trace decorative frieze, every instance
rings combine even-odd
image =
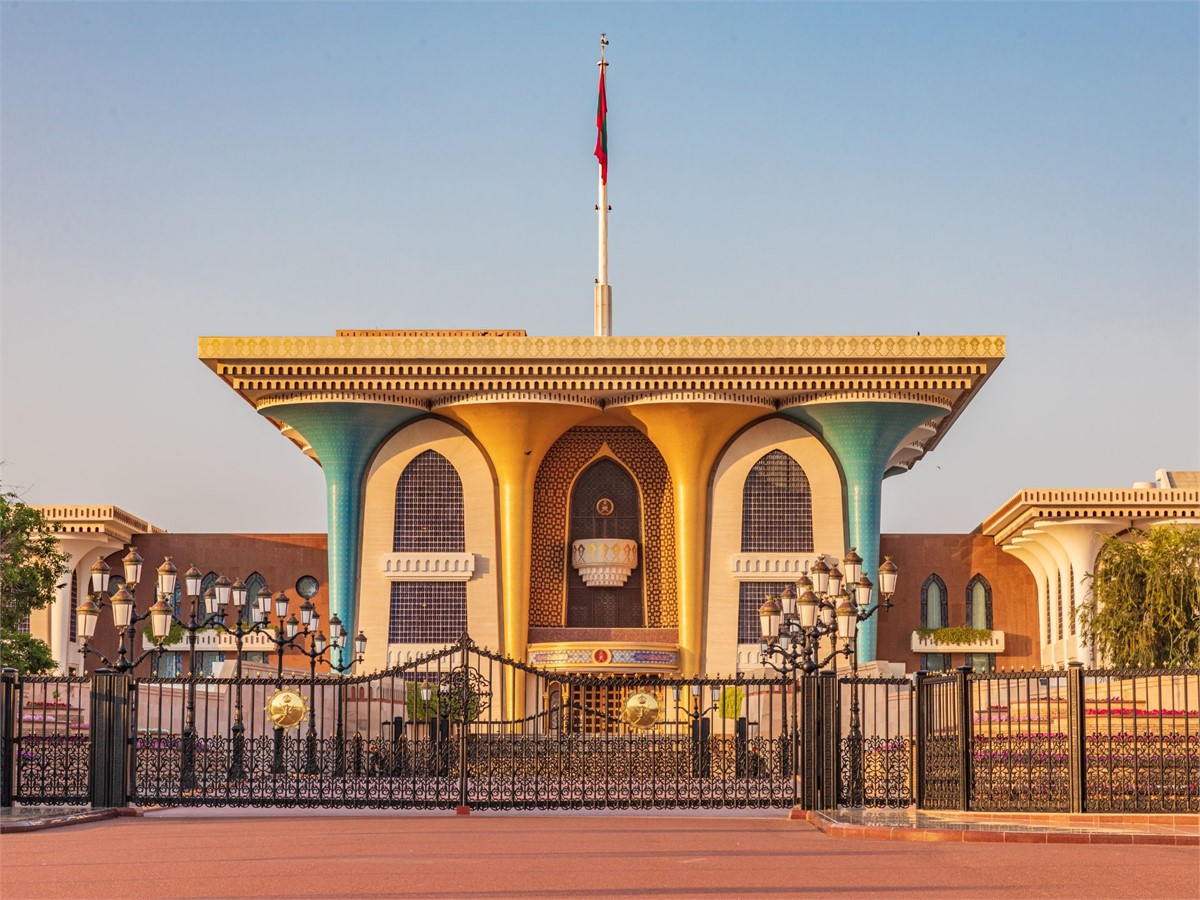
[[[795,580],[820,558],[820,554],[772,553],[734,553],[731,562],[731,575],[739,581],[761,581],[766,582]]]
[[[470,580],[474,575],[476,563],[476,554],[464,552],[403,552],[386,554],[382,561],[383,572],[388,579],[394,581],[432,581],[465,582]]]

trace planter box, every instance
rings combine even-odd
[[[985,653],[996,654],[1005,652],[1005,635],[1004,631],[992,630],[990,638],[962,644],[940,642],[933,638],[922,638],[919,631],[913,631],[911,638],[911,650],[915,653]]]

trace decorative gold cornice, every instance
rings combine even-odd
[[[559,392],[535,391],[494,391],[478,393],[460,393],[440,399],[431,406],[435,409],[443,409],[447,407],[486,403],[541,403],[585,406],[599,409],[603,407],[603,403],[595,398]]]
[[[199,337],[199,356],[202,360],[343,359],[591,359],[610,360],[631,359],[789,359],[1003,359],[1005,352],[1004,336],[889,336],[605,337],[583,336],[552,337],[447,336],[409,336],[359,333],[324,336]]]
[[[943,395],[900,389],[891,389],[890,381],[883,388],[874,390],[809,392],[785,398],[778,403],[781,409],[797,406],[841,402],[902,402],[934,406],[950,410],[953,404]],[[947,383],[945,390],[962,390],[968,388],[967,384]]]
[[[408,406],[427,411],[430,407],[429,401],[417,398],[409,397],[389,392],[312,391],[295,391],[290,393],[264,395],[254,401],[256,409],[263,410],[276,406],[304,402],[353,402]]]
[[[331,337],[200,337],[199,358],[246,400],[262,412],[283,403],[355,401],[402,405],[431,410],[492,403],[529,402],[607,408],[671,403],[718,404],[760,407],[766,412],[790,406],[829,402],[919,402],[947,410],[946,416],[931,420],[928,433],[914,432],[926,451],[932,449],[1005,355],[1003,336],[538,337],[466,332],[341,332]],[[901,465],[916,461],[909,451]]]
[[[715,403],[739,405],[758,406],[771,410],[775,410],[775,404],[771,399],[756,395],[718,390],[714,391],[663,391],[614,396],[607,401],[607,408],[644,405],[652,403]]]

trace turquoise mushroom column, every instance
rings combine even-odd
[[[259,410],[260,414],[285,423],[296,429],[311,446],[323,469],[327,491],[328,569],[330,613],[338,615],[352,641],[355,634],[358,563],[361,541],[363,478],[371,458],[384,439],[403,424],[428,412],[421,408],[373,403],[339,401],[335,402],[301,402],[272,405]],[[386,641],[386,635],[368,635],[368,639]]]
[[[923,422],[945,416],[949,410],[935,405],[907,402],[869,401],[834,401],[787,408],[779,412],[801,422],[821,436],[838,459],[845,479],[849,543],[863,557],[863,570],[878,589],[878,581],[881,487],[886,465],[905,437]],[[864,662],[876,659],[878,617],[887,613],[878,613],[860,626],[857,633],[858,661]],[[903,560],[897,560],[903,573]]]

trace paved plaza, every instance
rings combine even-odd
[[[168,810],[0,838],[3,900],[26,898],[471,897],[857,897],[1193,898],[1200,894],[1200,854],[1195,847],[998,843],[923,843],[837,839],[774,811],[751,814],[437,814],[350,811]]]

